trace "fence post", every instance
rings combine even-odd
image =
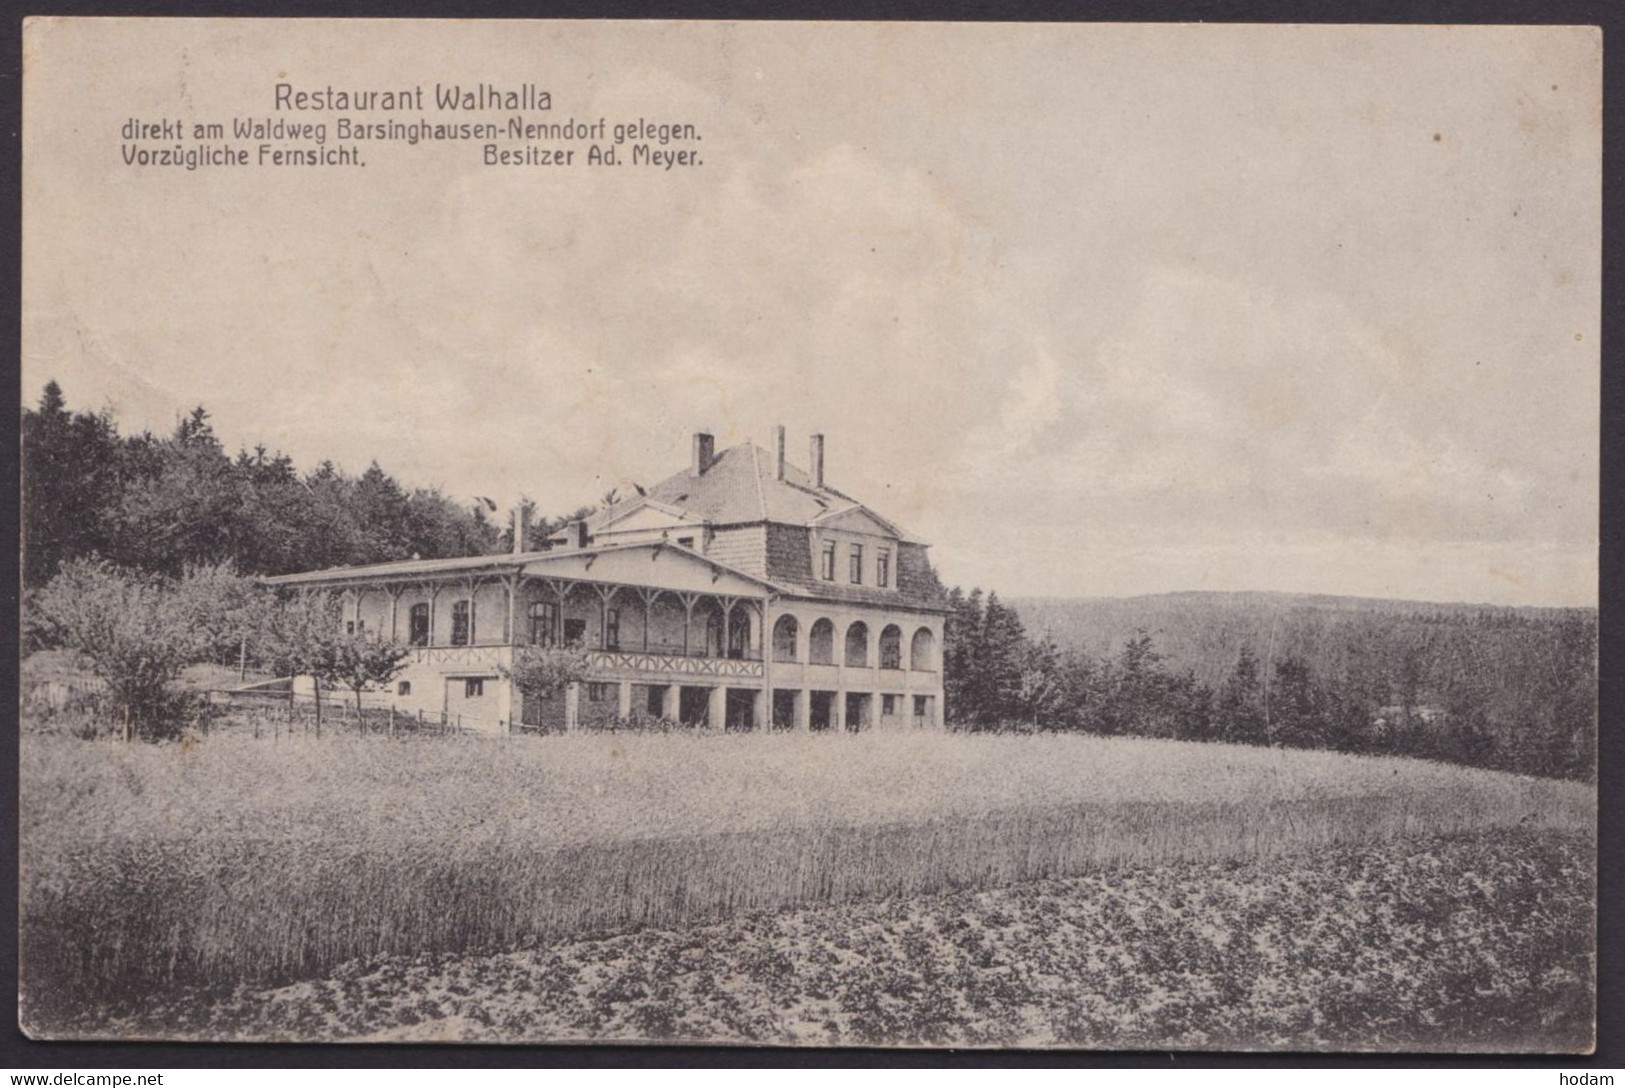
[[[462,731],[462,717],[459,712],[456,716],[456,730],[459,735]]]
[[[392,702],[389,707],[389,735],[392,739],[396,736],[395,709]]]

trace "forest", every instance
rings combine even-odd
[[[1513,608],[1261,593],[1188,593],[1134,598],[1001,600],[997,593],[950,591],[943,652],[946,718],[955,727],[976,731],[1064,731],[1409,755],[1546,776],[1590,779],[1595,767],[1597,618],[1594,610]],[[233,570],[241,577],[412,558],[438,558],[505,551],[512,529],[493,520],[497,505],[486,498],[463,505],[434,489],[404,486],[374,462],[357,477],[328,461],[302,473],[287,456],[260,445],[229,454],[200,406],[179,421],[170,435],[121,434],[110,412],[71,411],[54,381],[23,415],[23,582],[26,609],[67,565],[70,576],[90,559],[145,585],[168,580],[183,599],[187,572]],[[592,510],[585,507],[531,524],[531,541]],[[39,626],[25,623],[32,646],[44,645]]]
[[[1105,600],[1026,600],[1005,604],[996,593],[955,591],[944,643],[947,715],[971,729],[1057,730],[1405,755],[1532,774],[1585,779],[1594,773],[1597,620],[1593,610],[1512,608],[1277,594],[1184,594]]]
[[[195,408],[167,435],[121,435],[111,412],[69,411],[59,385],[48,383],[37,408],[24,411],[22,421],[22,578],[25,591],[45,586],[65,562],[94,556],[126,569],[177,577],[191,566],[230,563],[243,574],[264,575],[413,558],[440,558],[504,551],[512,532],[489,499],[463,506],[433,488],[406,487],[373,462],[357,477],[328,461],[302,473],[287,456],[260,445],[230,455],[214,432],[205,408]],[[537,540],[564,523],[563,517],[533,523],[530,539]]]

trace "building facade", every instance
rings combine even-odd
[[[770,452],[748,443],[717,452],[710,434],[696,434],[689,468],[562,530],[533,549],[524,536],[529,512],[517,510],[512,553],[348,567],[264,579],[277,588],[331,590],[341,595],[345,626],[411,646],[407,667],[382,697],[404,712],[439,716],[473,730],[568,729],[645,716],[726,729],[889,730],[941,727],[944,599],[922,541],[824,482],[824,438],[812,436],[808,470],[787,463],[782,426]],[[552,699],[525,699],[501,671],[521,645],[580,646],[589,662],[586,678]]]

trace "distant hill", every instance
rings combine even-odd
[[[1314,673],[1363,690],[1374,701],[1443,702],[1470,693],[1504,713],[1518,713],[1556,687],[1572,693],[1575,682],[1595,684],[1594,660],[1597,617],[1594,609],[1513,607],[1266,592],[1182,592],[1125,598],[1016,598],[1005,602],[1015,609],[1032,639],[1050,638],[1061,648],[1099,657],[1114,655],[1128,638],[1144,631],[1173,671],[1191,671],[1202,682],[1216,687],[1228,675],[1243,644],[1250,645],[1262,662],[1294,656],[1308,662]]]

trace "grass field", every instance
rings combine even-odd
[[[1291,866],[1293,857],[1500,829],[1547,830],[1591,841],[1595,797],[1588,787],[1420,763],[1329,754],[1065,736],[598,736],[394,742],[347,737],[271,742],[223,735],[186,747],[122,746],[28,736],[21,756],[23,1021],[38,1035],[95,1032],[90,1023],[183,990],[316,979],[347,965],[422,955],[483,955],[663,926],[683,930],[749,914],[892,898],[893,902],[1134,868],[1238,863]]]

